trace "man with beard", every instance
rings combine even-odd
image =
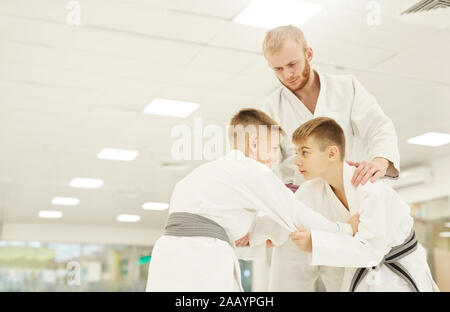
[[[303,180],[295,166],[295,148],[290,139],[295,129],[307,121],[317,117],[329,117],[335,119],[344,131],[346,139],[347,161],[349,165],[357,167],[352,180],[353,186],[364,185],[369,181],[373,182],[384,176],[398,178],[400,164],[396,132],[391,120],[383,113],[376,100],[352,75],[334,75],[321,73],[311,68],[310,63],[314,57],[313,49],[309,47],[302,31],[293,25],[278,27],[268,31],[263,43],[263,52],[268,64],[282,84],[269,98],[262,109],[287,131],[288,140],[282,141],[280,161],[274,171],[294,193]],[[273,248],[269,281],[269,290],[280,291],[312,291],[316,280],[320,275],[328,291],[338,290],[342,281],[343,268],[313,267],[308,265],[307,255],[298,250],[293,242],[289,241],[283,245]],[[333,221],[341,221],[339,216],[326,215]]]

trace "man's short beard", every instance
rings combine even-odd
[[[281,83],[287,88],[291,91],[294,92],[301,90],[307,83],[308,82],[310,77],[311,67],[309,62],[308,59],[306,59],[305,68],[302,73],[300,78],[301,82],[301,84],[297,87],[294,89],[290,88],[289,86],[285,84],[280,80]]]

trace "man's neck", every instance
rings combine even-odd
[[[345,207],[348,211],[349,209],[348,204],[346,196],[345,191],[343,180],[343,163],[340,163],[335,166],[329,170],[328,169],[327,174],[324,178],[331,187],[333,191],[337,197]]]
[[[318,97],[320,92],[320,80],[318,75],[315,70],[311,70],[309,79],[305,86],[300,90],[293,92],[300,101],[309,109],[312,114],[314,114],[317,102]]]

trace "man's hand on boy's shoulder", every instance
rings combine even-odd
[[[386,175],[386,172],[389,166],[389,161],[384,158],[378,157],[370,161],[355,162],[351,161],[346,161],[349,165],[357,168],[355,171],[351,182],[354,187],[356,187],[361,184],[361,185],[365,185],[369,180],[373,183],[378,179]]]
[[[296,225],[297,231],[291,233],[290,236],[291,240],[303,251],[308,252],[312,252],[312,244],[311,231],[308,229],[304,228],[300,228]]]

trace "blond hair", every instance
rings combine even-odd
[[[345,137],[343,129],[340,126],[334,119],[326,117],[319,117],[310,120],[306,122],[297,128],[292,135],[292,139],[293,143],[297,145],[306,140],[307,138],[312,137],[318,141],[319,147],[322,152],[328,147],[332,145],[337,146],[340,152],[340,157],[343,162],[345,154]]]
[[[262,46],[263,54],[266,55],[270,54],[271,55],[277,52],[282,48],[284,43],[288,40],[293,40],[298,43],[302,45],[306,51],[307,46],[307,42],[305,37],[301,29],[293,25],[288,25],[286,26],[280,26],[272,29],[267,32],[264,39]]]

